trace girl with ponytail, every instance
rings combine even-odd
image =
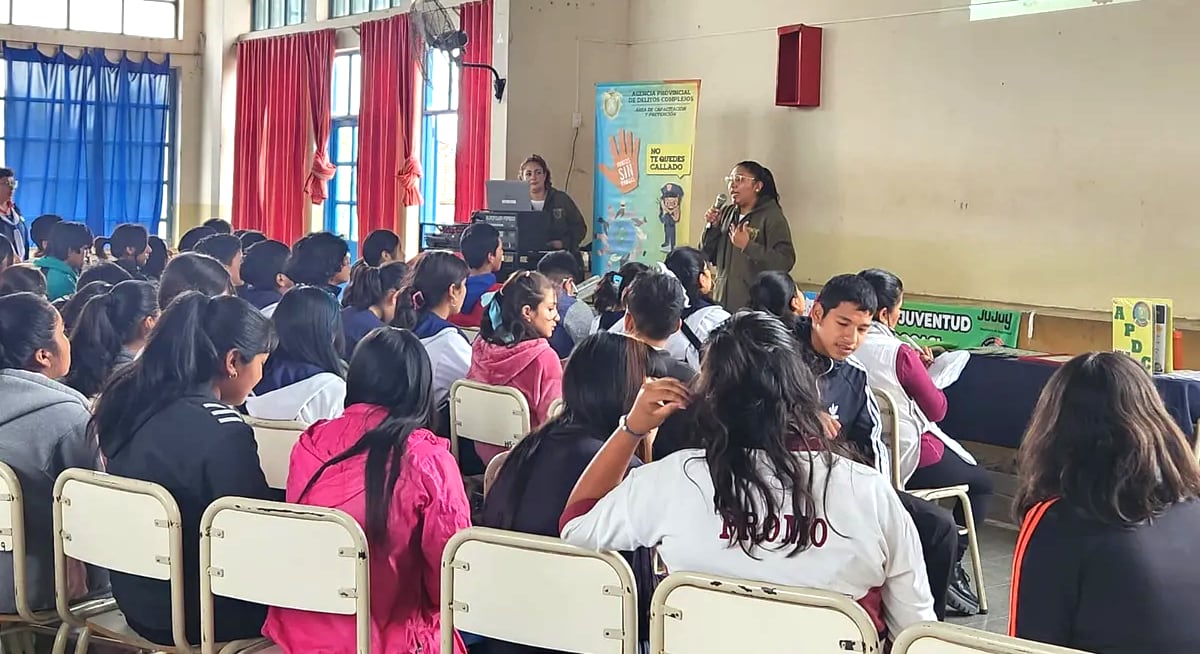
[[[686,363],[695,369],[699,369],[703,347],[711,332],[730,318],[729,312],[712,301],[711,297],[714,287],[714,275],[703,253],[692,247],[679,247],[666,257],[665,267],[682,283],[688,302],[682,314],[682,321],[679,332],[668,344],[667,348],[676,359]]]
[[[396,315],[397,299],[409,269],[407,264],[401,261],[392,261],[379,266],[362,263],[353,269],[350,282],[342,296],[342,319],[345,336],[345,356],[347,360],[352,356],[355,347],[361,339],[373,330],[392,322]]]
[[[493,295],[484,312],[479,338],[473,344],[471,365],[466,378],[486,384],[516,388],[528,400],[532,425],[540,425],[547,419],[550,405],[562,397],[562,363],[548,341],[559,321],[556,290],[546,277],[536,272],[518,271]],[[504,449],[492,445],[476,444],[476,450],[484,466]]]
[[[129,223],[120,225],[114,229],[110,237],[97,237],[93,243],[93,252],[97,259],[102,261],[114,257],[117,265],[121,266],[133,279],[140,280],[146,279],[143,268],[150,254],[149,235],[145,227],[141,225]]]
[[[155,286],[149,282],[130,280],[119,283],[110,290],[88,299],[76,321],[70,337],[73,355],[71,369],[65,380],[66,384],[88,397],[96,397],[115,369],[133,362],[140,353],[159,315]]]
[[[621,266],[620,270],[607,272],[602,279],[594,295],[593,304],[598,315],[592,326],[591,333],[595,333],[608,330],[624,318],[623,294],[638,276],[650,271],[649,265],[638,262],[629,262]]]
[[[465,283],[469,271],[466,263],[452,252],[444,250],[428,250],[419,256],[407,276],[398,295],[395,315],[392,321],[393,326],[411,330],[419,338],[429,357],[433,372],[433,393],[435,406],[439,411],[448,406],[449,390],[454,381],[465,378],[471,362],[471,346],[464,334],[448,320],[450,316],[460,311],[466,295]]]
[[[426,429],[433,406],[433,370],[421,341],[407,330],[381,326],[361,340],[350,363],[344,416],[314,425],[301,436],[291,455],[287,492],[288,502],[342,509],[363,526],[370,545],[370,578],[373,596],[386,599],[387,610],[373,611],[370,650],[382,652],[440,651],[437,593],[408,591],[438,587],[442,549],[453,534],[470,526],[470,510],[456,463],[442,440]],[[355,617],[271,608],[264,633],[286,651],[352,651],[355,639]],[[454,653],[465,654],[463,643],[456,636]]]
[[[53,569],[52,512],[53,485],[58,475],[67,468],[101,469],[98,449],[86,433],[89,414],[87,398],[57,381],[71,368],[71,347],[64,333],[61,318],[44,297],[25,292],[0,297],[0,398],[0,459],[13,468],[21,481],[25,518],[27,582],[25,589],[30,609],[39,610],[55,607]],[[87,569],[87,588],[79,588],[76,597],[108,587],[107,572]],[[16,614],[13,583],[0,584],[0,612]],[[0,557],[0,579],[13,579],[13,556]],[[84,580],[84,565],[68,561],[73,590],[75,579]]]
[[[242,404],[262,375],[263,365],[276,342],[271,322],[244,300],[225,296],[213,298],[190,290],[179,295],[161,315],[139,359],[117,371],[97,401],[88,435],[98,440],[110,473],[160,484],[177,500],[181,512],[184,544],[198,542],[200,517],[214,499],[230,495],[263,499],[272,497],[262,471],[253,432],[234,407]],[[140,635],[156,643],[173,643],[169,582],[111,572],[113,595],[129,624]],[[216,600],[216,636],[220,642],[254,637],[261,631],[266,607],[222,598]],[[200,572],[197,549],[185,546],[183,559],[186,597],[196,597]],[[199,606],[188,601],[186,612],[188,641],[199,642]]]

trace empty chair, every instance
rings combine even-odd
[[[871,617],[856,601],[844,595],[821,590],[797,588],[690,573],[676,573],[667,577],[658,587],[653,597],[651,617],[651,652],[686,652],[690,654],[779,651],[783,643],[797,644],[798,650],[820,654],[847,651],[870,653],[882,651]]]
[[[459,438],[465,438],[507,449],[513,447],[530,429],[530,413],[527,400],[521,392],[513,388],[490,385],[464,379],[453,383],[450,393],[451,429],[451,447],[456,460],[459,455]]]
[[[584,550],[566,544],[557,539],[478,527],[461,531],[448,541],[442,560],[441,602],[442,652],[452,651],[455,628],[508,642],[557,650],[595,654],[636,653],[638,643],[635,586],[632,572],[623,557],[613,553]]]
[[[1085,654],[1078,650],[1000,635],[959,626],[933,622],[915,624],[904,630],[894,642],[891,654]]]
[[[221,596],[274,606],[314,612],[354,615],[356,620],[357,653],[362,654],[370,650],[370,603],[367,541],[362,529],[352,517],[339,510],[233,497],[214,500],[201,520],[200,569],[208,572],[201,577],[201,613],[202,651],[207,654],[217,651],[214,641],[214,597]],[[252,651],[278,652],[279,647]]]
[[[269,486],[275,489],[286,489],[290,457],[292,449],[308,425],[300,422],[266,420],[248,417],[245,422],[252,427],[257,445],[261,466]]]

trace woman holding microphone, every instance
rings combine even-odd
[[[747,305],[750,298],[750,288],[759,273],[772,270],[790,272],[797,260],[787,220],[779,203],[779,197],[774,178],[770,170],[755,161],[743,161],[737,165],[726,179],[732,203],[726,207],[711,207],[705,215],[707,226],[703,235],[700,249],[719,272],[714,298],[732,312]]]

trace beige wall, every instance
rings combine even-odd
[[[507,103],[506,177],[515,180],[521,161],[532,152],[544,156],[553,172],[555,187],[564,188],[568,170],[572,169],[568,191],[586,216],[590,216],[593,192],[595,87],[596,83],[629,79],[629,46],[630,0],[512,0],[509,17],[510,40],[508,54],[509,93]],[[570,164],[574,131],[571,120],[577,111],[581,115],[582,125],[576,142],[574,164]]]
[[[1000,20],[969,23],[965,0],[757,0],[734,12],[726,0],[634,0],[631,13],[631,79],[703,78],[696,164],[696,193],[715,194],[733,161],[757,158],[775,171],[800,254],[795,276],[814,283],[840,272],[881,265],[900,274],[910,289],[931,295],[1105,311],[1112,295],[1139,294],[1174,297],[1179,316],[1200,318],[1200,295],[1190,293],[1200,270],[1200,227],[1193,193],[1200,132],[1195,128],[1200,82],[1193,63],[1199,60],[1200,1],[1154,0]],[[774,107],[775,27],[798,22],[825,24],[823,105],[812,111]]]

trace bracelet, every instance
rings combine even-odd
[[[621,416],[618,426],[618,430],[624,432],[637,439],[642,439],[648,436],[649,432],[641,433],[636,432],[629,428],[627,422],[628,414],[626,414]]]

